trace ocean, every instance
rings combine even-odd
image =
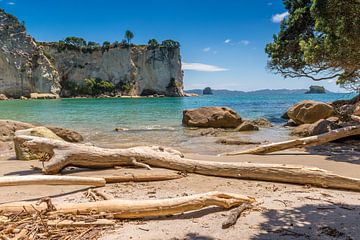
[[[285,93],[281,94],[237,93],[225,94],[219,94],[195,97],[173,98],[122,98],[100,99],[69,99],[47,100],[22,100],[0,101],[0,113],[1,119],[10,119],[44,125],[52,125],[70,128],[78,131],[84,135],[86,141],[105,147],[128,147],[140,145],[161,145],[173,147],[185,152],[190,152],[204,154],[217,154],[222,152],[238,150],[243,146],[229,146],[216,143],[219,139],[226,138],[265,142],[285,140],[290,138],[288,129],[281,127],[285,122],[280,116],[293,104],[302,100],[309,99],[327,102],[342,99],[349,99],[355,95],[340,93],[314,94]],[[196,108],[204,106],[226,106],[232,108],[239,113],[243,119],[254,119],[260,117],[264,117],[268,119],[274,124],[273,128],[261,130],[257,132],[240,132],[222,131],[214,133],[200,129],[190,129],[182,127],[182,110]],[[120,131],[113,130],[120,127]]]

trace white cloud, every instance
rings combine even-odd
[[[208,52],[212,49],[209,47],[205,48],[204,47],[203,52]]]
[[[272,6],[274,4],[272,2],[268,2],[267,4],[268,6]]]
[[[231,41],[231,39],[227,39],[223,42],[226,44],[229,44]]]
[[[15,5],[15,3],[13,2],[9,2],[6,4],[11,5]]]
[[[239,43],[242,45],[246,46],[250,44],[250,41],[248,40],[241,40]]]
[[[223,68],[218,66],[205,64],[201,63],[188,63],[182,62],[183,70],[187,70],[203,72],[218,72],[227,71],[230,69]]]
[[[281,22],[288,16],[289,16],[289,12],[286,12],[282,13],[276,14],[272,16],[272,22],[276,23],[280,23]]]

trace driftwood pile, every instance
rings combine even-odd
[[[159,181],[177,179],[185,176],[189,173],[211,176],[288,183],[347,190],[360,191],[360,179],[351,178],[334,174],[318,168],[277,164],[230,163],[194,160],[185,158],[181,153],[173,149],[154,146],[150,147],[139,147],[124,149],[109,149],[92,146],[33,136],[20,135],[14,138],[17,156],[21,159],[24,150],[27,156],[42,156],[43,166],[42,171],[44,175],[17,176],[11,177],[0,177],[0,186],[39,185],[84,185],[96,187],[104,186],[108,183],[126,182]],[[234,224],[241,213],[252,208],[255,198],[230,193],[212,192],[176,198],[149,200],[134,200],[114,199],[102,192],[95,189],[86,193],[94,202],[74,203],[52,203],[51,199],[43,199],[39,202],[15,202],[0,204],[0,239],[94,239],[100,234],[103,228],[113,227],[121,219],[131,219],[174,215],[196,210],[211,206],[218,206],[226,209],[237,207],[230,212],[228,220],[223,223],[223,228],[227,228]],[[321,144],[341,138],[360,134],[360,126],[353,126],[335,130],[322,135],[266,145],[238,153],[232,153],[226,155],[249,154],[263,154],[295,147],[311,146]],[[148,174],[125,176],[108,176],[99,178],[91,177],[80,177],[59,175],[63,169],[69,166],[83,168],[111,168],[121,166],[134,166],[149,169]],[[153,167],[165,168],[178,171],[183,174],[155,174],[150,173]]]

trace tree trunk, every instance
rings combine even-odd
[[[251,203],[255,201],[255,199],[242,195],[217,192],[208,192],[210,193],[198,194],[189,196],[165,199],[151,200],[110,200],[93,202],[79,203],[60,203],[54,204],[55,210],[50,212],[49,214],[97,214],[103,212],[113,214],[114,218],[125,219],[130,219],[148,217],[152,217],[172,215],[200,209],[211,206],[219,206],[227,209],[232,207],[241,205],[243,203]],[[14,203],[0,204],[0,212],[9,212],[14,213],[21,212],[25,210],[31,213],[47,209],[47,205],[43,203],[37,206],[35,202],[14,202]]]
[[[69,176],[55,176],[33,175],[29,175],[27,176],[10,176],[0,177],[0,187],[7,186],[33,185],[84,185],[101,187],[104,186],[106,182],[104,178],[85,177]]]
[[[47,174],[55,174],[59,172],[64,168],[68,166],[73,166],[89,168],[112,167],[122,165],[133,165],[134,159],[139,162],[155,167],[159,167],[191,173],[213,176],[266,181],[318,186],[319,187],[360,191],[360,179],[351,178],[337,175],[327,171],[317,168],[290,165],[278,164],[232,163],[228,163],[208,161],[202,161],[182,158],[182,154],[177,151],[160,147],[138,147],[126,149],[107,149],[81,144],[77,144],[30,136],[17,136],[15,140],[20,142],[28,148],[33,150],[47,152],[49,157],[48,161],[44,163],[44,167],[43,172]]]
[[[355,126],[351,126],[338,129],[319,135],[286,141],[274,143],[269,144],[250,149],[238,152],[228,153],[222,154],[229,156],[247,154],[265,154],[279,151],[293,148],[297,148],[315,146],[319,145],[336,140],[356,135],[360,135],[360,125]]]

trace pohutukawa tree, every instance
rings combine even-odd
[[[316,81],[325,80],[336,80],[337,84],[342,86],[359,92],[360,88],[360,0],[284,0],[284,4],[289,13],[289,17],[282,21],[280,32],[274,36],[274,41],[266,46],[266,52],[269,57],[268,67],[275,72],[281,74],[285,77],[296,78],[302,77],[311,79]]]

